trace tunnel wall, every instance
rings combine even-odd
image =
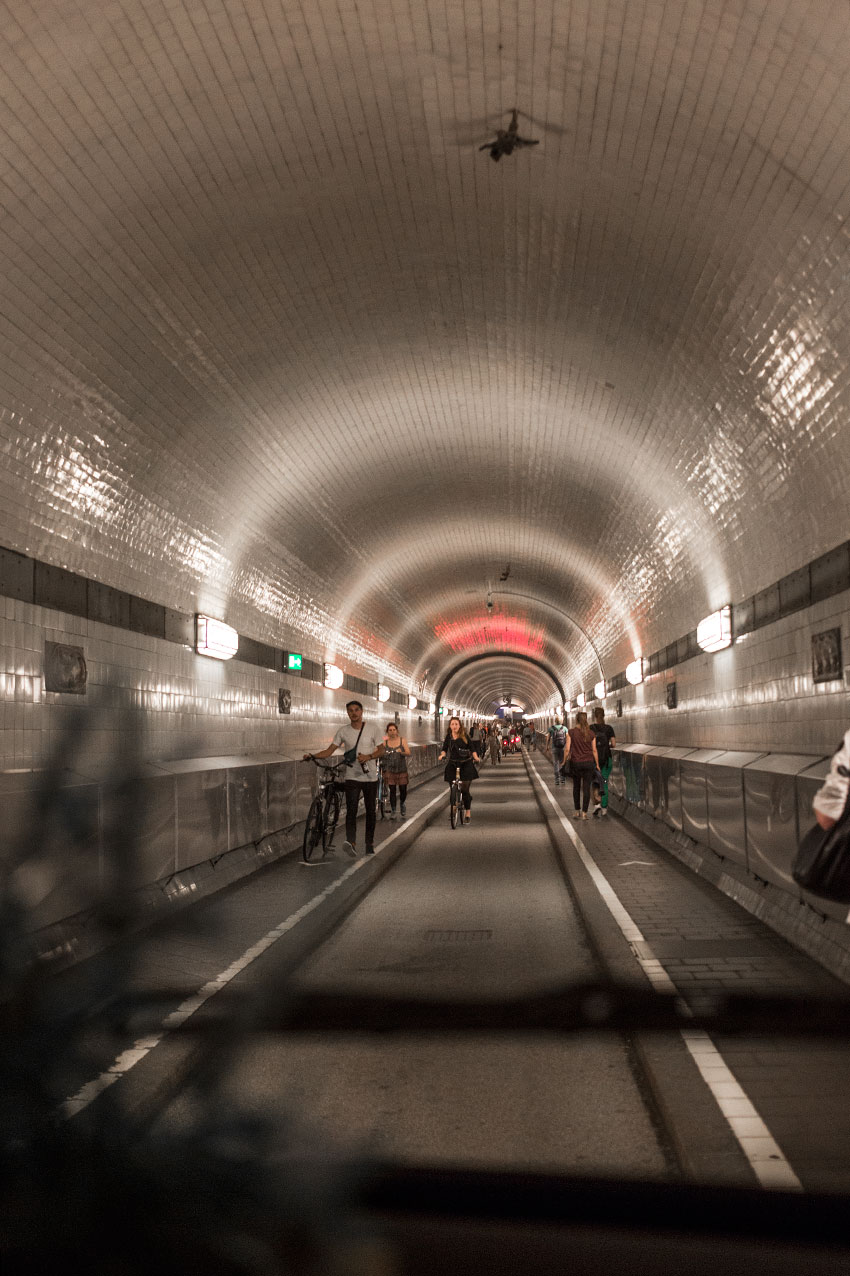
[[[362,700],[367,718],[385,726],[398,707],[401,733],[420,745],[434,739],[431,716],[377,701],[374,697],[348,690],[332,691],[314,682],[235,660],[220,662],[197,655],[191,647],[8,597],[0,599],[0,643],[3,665],[0,674],[0,771],[42,767],[67,723],[82,719],[93,764],[108,763],[121,743],[121,732],[140,732],[146,757],[157,759],[271,752],[292,759],[329,743],[338,725],[347,721],[344,704],[354,697]],[[88,674],[85,694],[45,691],[45,647],[47,643],[83,648]],[[278,692],[283,686],[291,692],[291,713],[279,713]]]
[[[189,644],[164,639],[6,596],[0,598],[0,623],[3,658],[0,685],[0,770],[42,766],[56,737],[74,712],[92,720],[90,749],[104,761],[113,756],[117,743],[115,722],[99,720],[93,709],[120,710],[144,737],[147,757],[166,758],[273,752],[292,758],[326,743],[344,717],[344,703],[354,695],[363,700],[367,716],[385,724],[399,706],[379,703],[373,696],[348,690],[331,691],[314,682],[238,660],[222,663],[199,657]],[[850,695],[844,678],[815,684],[812,667],[812,636],[833,629],[840,630],[843,653],[850,651],[850,592],[844,591],[748,634],[729,649],[711,656],[704,653],[607,697],[606,715],[621,742],[830,754],[850,721]],[[88,682],[85,696],[44,690],[45,643],[82,647],[87,661]],[[398,714],[403,734],[418,744],[434,739],[430,716],[401,707]],[[284,686],[291,694],[291,713],[278,712],[278,691]],[[677,707],[667,708],[667,689],[676,686]],[[588,701],[589,715],[599,701]]]
[[[704,653],[648,680],[638,687],[619,692],[606,703],[606,714],[621,738],[636,742],[731,749],[832,753],[850,723],[850,695],[846,679],[850,678],[850,592],[846,591],[749,634],[729,648],[713,655]],[[845,677],[821,683],[813,682],[812,636],[836,628],[840,629]],[[677,708],[666,708],[667,685],[676,684]],[[622,698],[623,718],[617,721],[611,712],[616,698]]]

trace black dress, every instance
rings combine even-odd
[[[462,738],[454,740],[449,731],[443,743],[443,751],[447,753],[446,765],[444,771],[444,778],[448,783],[455,779],[456,771],[459,764],[461,780],[466,782],[478,779],[478,772],[472,758],[473,746],[468,742],[464,742]]]

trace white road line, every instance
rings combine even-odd
[[[353,863],[342,875],[254,944],[221,973],[207,983],[166,1017],[161,1024],[163,1031],[140,1038],[122,1052],[100,1076],[85,1085],[74,1095],[63,1101],[58,1109],[58,1117],[65,1119],[72,1118],[85,1108],[100,1094],[128,1072],[157,1046],[169,1030],[179,1027],[202,1005],[318,907],[356,873],[373,861],[364,857]],[[440,793],[385,839],[375,850],[375,855],[379,854],[435,804],[445,800],[445,793]]]
[[[700,1031],[683,1030],[680,1035],[761,1185],[765,1187],[802,1190],[802,1185],[764,1122],[707,1034]],[[635,957],[654,987],[660,991],[681,994],[659,960],[651,955],[651,950],[642,934],[558,805],[547,784],[538,771],[534,759],[529,759],[546,796],[608,908],[633,950]],[[633,947],[637,943],[642,944],[640,953]]]

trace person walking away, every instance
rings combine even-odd
[[[555,786],[566,785],[566,780],[561,771],[565,760],[565,751],[568,741],[568,733],[566,723],[558,716],[555,722],[547,730],[546,754],[553,762]]]
[[[449,724],[449,729],[444,740],[439,759],[447,758],[444,777],[447,783],[453,782],[456,776],[456,771],[460,766],[460,775],[462,799],[464,810],[464,822],[469,823],[471,819],[471,800],[470,783],[479,777],[474,763],[480,760],[473,748],[459,718],[451,717]]]
[[[573,780],[574,818],[587,820],[591,786],[594,772],[599,768],[595,737],[588,724],[587,714],[583,711],[576,714],[576,726],[569,730],[567,756],[569,760]]]
[[[384,743],[376,728],[364,722],[362,702],[354,700],[345,704],[349,722],[338,729],[331,743],[322,752],[303,754],[305,760],[328,758],[341,747],[346,767],[344,775],[346,806],[346,838],[342,849],[351,857],[356,857],[356,825],[359,803],[362,795],[365,812],[365,854],[374,854],[374,841],[378,784],[376,760],[384,754]]]
[[[534,735],[534,731],[530,723],[526,722],[523,726],[522,733],[523,744],[526,749],[530,750],[531,748]]]
[[[395,820],[397,800],[400,804],[400,818],[406,819],[406,797],[409,780],[406,759],[411,756],[409,745],[400,735],[397,726],[393,721],[386,725],[385,746],[382,761],[384,780],[389,789],[390,807],[389,820]]]
[[[599,767],[597,775],[594,779],[594,789],[593,794],[594,802],[593,817],[599,818],[608,814],[608,782],[613,764],[613,749],[616,745],[616,736],[613,728],[605,722],[605,710],[601,706],[594,709],[594,722],[590,725],[595,737]]]
[[[817,823],[823,830],[830,830],[841,817],[844,811],[850,788],[850,730],[848,730],[832,759],[829,773],[812,800],[813,812]]]
[[[495,766],[501,762],[501,744],[498,733],[495,727],[491,725],[488,734],[487,741],[489,752],[491,766]]]

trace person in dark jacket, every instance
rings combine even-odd
[[[447,758],[444,774],[445,779],[449,784],[455,779],[458,766],[460,769],[461,789],[465,824],[471,821],[471,798],[470,783],[479,777],[475,765],[480,759],[468,737],[459,718],[453,716],[449,722],[449,729],[444,740],[439,759]]]
[[[594,779],[593,790],[594,807],[593,816],[599,818],[607,815],[608,803],[608,782],[613,764],[612,750],[616,744],[616,736],[613,728],[605,722],[605,710],[601,706],[594,709],[594,722],[590,724],[596,740],[599,769]]]

